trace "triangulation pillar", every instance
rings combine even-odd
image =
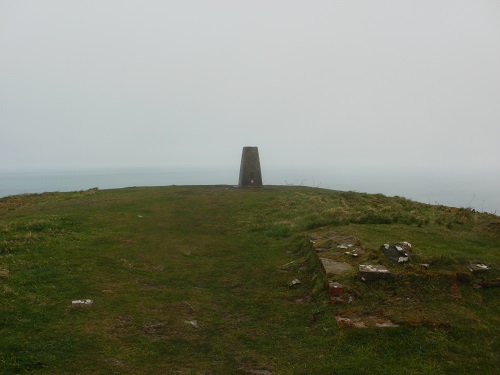
[[[258,149],[258,147],[243,147],[241,163],[240,169],[239,184],[240,187],[262,187],[262,179],[260,163]]]

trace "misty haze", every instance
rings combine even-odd
[[[189,1],[178,3],[157,1],[135,2],[109,1],[71,2],[50,0],[46,1],[1,2],[0,7],[0,149],[1,195],[9,194],[6,173],[23,171],[86,170],[127,168],[226,169],[227,175],[218,183],[237,183],[239,156],[242,146],[255,145],[261,150],[265,183],[319,184],[323,187],[394,194],[435,201],[436,197],[417,197],[413,188],[393,175],[393,171],[413,178],[418,189],[424,188],[426,179],[431,185],[428,190],[455,191],[467,189],[456,205],[466,206],[475,194],[474,205],[486,201],[489,210],[498,208],[498,200],[488,192],[499,191],[500,151],[500,73],[500,4],[496,1],[387,2],[355,1],[273,2]],[[173,180],[166,177],[166,184],[211,183],[215,181],[192,177]],[[456,186],[456,175],[471,186]],[[19,192],[30,191],[30,186],[22,186]],[[56,183],[47,188],[61,189]]]

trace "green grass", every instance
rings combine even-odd
[[[164,187],[24,195],[0,199],[0,374],[36,373],[57,374],[176,374],[243,374],[250,370],[266,370],[275,374],[496,374],[498,369],[500,310],[497,288],[475,288],[476,280],[463,271],[467,261],[482,261],[495,267],[484,278],[499,278],[500,217],[471,210],[427,205],[396,197],[298,187],[267,187],[260,189],[237,189],[225,186]],[[305,236],[312,233],[336,232],[360,238],[366,249],[365,260],[377,261],[395,269],[395,279],[367,284],[358,281],[354,272],[339,279],[354,298],[353,304],[330,305],[325,286],[325,278]],[[369,313],[387,316],[402,324],[400,328],[338,330],[334,316],[338,313]],[[410,241],[414,249],[414,264],[396,269],[378,253],[381,243]],[[71,308],[71,300],[92,298],[95,304],[87,308]],[[429,271],[422,271],[418,263],[431,263]],[[449,290],[458,285],[461,299]],[[297,277],[302,283],[291,287],[290,282]]]

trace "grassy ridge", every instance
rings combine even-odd
[[[499,266],[500,217],[471,210],[427,205],[396,197],[293,187],[268,187],[261,189],[236,189],[224,186],[145,188],[17,196],[0,199],[0,373],[154,373],[244,373],[253,369],[280,374],[496,373],[498,362],[499,306],[497,289],[475,289],[471,279],[457,284],[463,300],[454,299],[445,271],[456,273],[469,259]],[[363,239],[368,258],[384,263],[376,251],[382,243],[406,240],[414,245],[416,261],[431,263],[435,274],[424,275],[411,268],[402,270],[396,280],[363,286],[351,274],[341,280],[357,298],[350,306],[330,306],[324,287],[325,279],[304,237],[306,233],[335,231]],[[340,309],[355,311],[376,310],[406,324],[400,328],[338,331],[334,316]],[[93,298],[93,307],[77,309],[70,307],[72,299]],[[410,304],[394,303],[397,298],[415,297]],[[293,288],[289,284],[295,277],[302,282]]]

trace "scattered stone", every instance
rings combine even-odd
[[[469,262],[469,270],[474,273],[486,271],[490,269],[490,267],[485,264],[479,263],[475,263],[471,262],[470,264]]]
[[[421,267],[425,269],[429,269],[430,267],[430,265],[425,263],[424,264],[420,264]]]
[[[198,324],[197,320],[185,320],[184,323],[188,324],[194,327],[198,328]]]
[[[392,275],[389,270],[385,267],[381,265],[359,265],[359,276],[362,281],[369,281],[379,279],[384,279],[392,277]]]
[[[293,286],[301,283],[299,279],[295,279],[291,282],[290,286]]]
[[[385,244],[380,247],[380,249],[388,259],[398,263],[405,263],[411,261],[411,244],[408,242],[400,242],[392,244]]]
[[[93,300],[89,299],[84,299],[82,300],[73,300],[71,304],[72,307],[83,307],[90,306],[93,304]]]
[[[328,258],[322,258],[320,257],[319,259],[326,274],[340,274],[349,271],[354,268],[353,267],[353,266],[348,263],[342,262],[338,262]]]
[[[333,296],[335,297],[330,297],[330,301],[332,305],[336,304],[337,303],[343,303],[344,301],[344,299],[342,297],[338,296]]]
[[[358,253],[362,252],[362,242],[355,237],[344,237],[339,235],[335,233],[331,233],[329,237],[323,238],[316,236],[309,236],[309,240],[317,252],[320,251],[330,251],[335,249],[344,250],[351,250],[355,247]]]
[[[387,322],[380,323],[376,323],[375,326],[381,328],[399,327],[399,325],[394,323],[390,321]]]
[[[328,291],[331,303],[332,304],[339,303],[344,301],[340,296],[343,292],[343,287],[340,283],[336,282],[329,281],[328,284]]]
[[[336,296],[341,294],[342,292],[343,294],[343,287],[340,283],[336,282],[329,281],[328,284],[328,291],[330,296]]]
[[[366,328],[366,326],[364,324],[364,323],[359,324],[359,322],[357,322],[349,318],[339,317],[341,316],[335,316],[336,321],[339,328],[354,328],[352,327],[359,328]]]

